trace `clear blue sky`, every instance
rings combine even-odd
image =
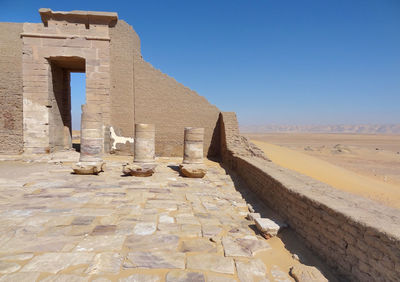
[[[57,10],[93,10],[118,12],[119,17],[132,25],[141,38],[143,57],[156,67],[197,92],[224,111],[236,111],[242,124],[259,124],[272,123],[281,124],[400,123],[400,1],[356,0],[270,1],[266,0],[194,1],[183,0],[137,1],[40,1],[0,0],[1,8],[0,21],[25,22],[41,22],[37,11],[41,6]]]

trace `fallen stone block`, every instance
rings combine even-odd
[[[288,226],[284,223],[283,223],[266,218],[255,218],[255,223],[257,228],[262,234],[266,239],[268,239],[274,236],[276,236],[281,228],[287,227]]]
[[[261,215],[258,213],[248,213],[246,217],[246,219],[247,219],[251,221],[255,221],[256,218],[261,218]]]
[[[104,171],[105,167],[105,163],[103,162],[79,162],[72,166],[72,168],[75,174],[82,175],[96,175]]]
[[[124,174],[125,175],[129,176],[146,177],[152,176],[154,174],[156,166],[155,164],[126,164],[128,165],[124,165],[122,171]]]
[[[328,281],[320,271],[315,267],[303,265],[298,265],[290,268],[290,272],[289,274],[294,278],[296,282],[324,282]]]
[[[203,178],[205,175],[207,171],[206,166],[201,164],[181,164],[179,167],[180,172],[183,176],[191,178]]]

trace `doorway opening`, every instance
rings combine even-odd
[[[78,57],[50,57],[49,61],[51,68],[51,85],[49,89],[49,102],[47,106],[49,109],[49,139],[50,151],[67,150],[73,148],[79,151],[80,147],[80,126],[81,104],[85,104],[86,98],[86,94],[85,59]]]
[[[71,97],[71,104],[72,126],[72,147],[78,152],[80,152],[80,140],[81,118],[81,105],[86,104],[86,74],[79,72],[71,72],[70,75]]]

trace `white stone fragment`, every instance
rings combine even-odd
[[[251,221],[253,221],[257,218],[261,218],[261,215],[258,213],[248,213],[246,218]]]
[[[286,224],[280,223],[267,218],[256,218],[255,221],[257,229],[265,236],[267,237],[271,237],[276,236],[281,228],[286,227]]]

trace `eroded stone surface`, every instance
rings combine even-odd
[[[104,236],[88,236],[79,243],[74,250],[80,252],[90,252],[95,251],[99,252],[106,251],[116,251],[121,249],[126,237],[124,236],[118,235],[110,236],[106,235]]]
[[[156,224],[153,222],[139,222],[141,223],[137,223],[134,228],[134,234],[139,235],[149,235],[153,234],[156,230]]]
[[[226,236],[222,238],[222,242],[224,249],[225,256],[240,257],[251,257],[257,252],[271,249],[270,245],[266,241],[255,238],[235,238]]]
[[[19,264],[11,262],[0,261],[0,273],[4,273],[3,274],[7,273],[11,273],[15,272],[21,268],[21,266]]]
[[[234,271],[234,266],[233,259],[214,254],[196,254],[198,255],[187,256],[187,267],[191,269],[195,269],[200,270],[217,272],[222,273],[233,274],[235,270]]]
[[[118,281],[121,282],[157,282],[162,281],[161,277],[159,275],[153,274],[145,274],[137,273],[124,278],[119,279]]]
[[[33,272],[28,272],[22,273],[24,272],[17,272],[19,273],[14,273],[5,275],[1,277],[0,276],[0,281],[5,282],[29,282],[36,281],[38,278],[40,274],[41,273]]]
[[[271,269],[271,274],[273,277],[275,281],[286,282],[290,282],[291,280],[288,274],[280,269],[277,265],[273,265]]]
[[[43,282],[85,282],[90,280],[88,279],[90,278],[72,274],[60,274],[56,275],[51,275],[40,281]]]
[[[296,265],[290,269],[290,275],[298,282],[324,282],[328,281],[322,273],[315,267],[303,265]]]
[[[207,252],[212,253],[217,251],[216,245],[209,240],[207,239],[195,239],[191,240],[186,240],[182,242],[180,249],[180,251],[185,252]]]
[[[91,275],[94,274],[101,274],[118,273],[123,260],[123,258],[120,254],[111,252],[107,252],[109,253],[101,253],[96,255],[93,261],[86,271],[86,273]]]
[[[236,279],[231,276],[229,277],[225,275],[225,276],[220,275],[212,273],[208,273],[207,276],[207,282],[236,282],[239,280],[237,279]]]
[[[132,264],[132,267],[139,268],[144,268],[155,269],[159,268],[174,269],[174,268],[181,269],[185,269],[185,254],[176,252],[162,251],[141,251],[139,252],[133,252],[129,253],[127,257]]]
[[[35,257],[21,269],[21,272],[42,272],[57,273],[62,270],[67,268],[72,265],[88,264],[94,257],[94,253],[47,253]]]
[[[238,261],[235,262],[237,270],[239,280],[242,282],[253,281],[258,281],[259,279],[266,278],[267,272],[266,266],[264,264],[260,259],[253,259],[248,262]]]
[[[153,235],[145,236],[137,235],[133,235],[128,237],[125,243],[126,247],[131,250],[169,250],[173,251],[178,249],[179,237],[175,235],[165,234],[155,234]]]
[[[21,253],[23,254],[9,255],[0,257],[0,261],[4,260],[9,261],[21,261],[31,259],[34,255],[31,253]]]
[[[206,282],[204,274],[198,272],[180,271],[174,270],[169,272],[168,272],[166,276],[166,282]]]

